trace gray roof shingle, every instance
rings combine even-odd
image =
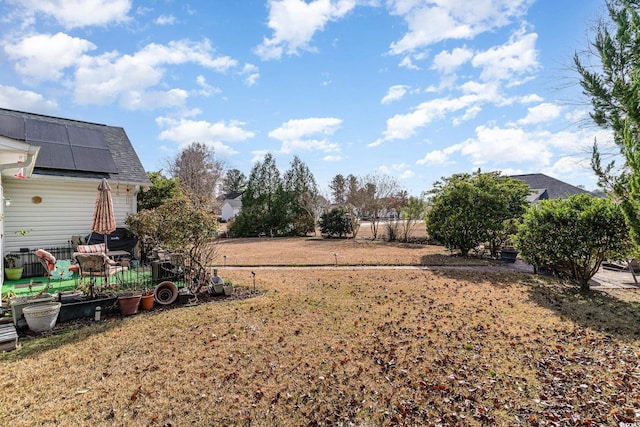
[[[546,191],[546,196],[550,199],[556,199],[558,198],[565,199],[574,194],[586,194],[593,195],[593,193],[540,173],[534,174],[512,175],[509,177],[512,178],[517,179],[525,183],[540,196]]]

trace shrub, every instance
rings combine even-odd
[[[357,226],[357,220],[354,213],[349,209],[343,206],[335,207],[321,214],[319,221],[319,225],[322,236],[335,237],[344,237],[350,234],[353,234]]]
[[[618,258],[630,249],[629,231],[625,223],[624,216],[620,207],[607,199],[596,198],[585,194],[571,196],[565,200],[560,199],[544,200],[537,205],[531,206],[524,215],[514,239],[521,256],[529,263],[537,267],[546,268],[579,284],[583,291],[589,291],[589,281],[598,270],[603,260]]]
[[[501,242],[505,225],[509,219],[520,217],[525,208],[526,196],[530,190],[526,184],[512,178],[500,176],[498,172],[483,173],[479,170],[472,174],[456,174],[435,183],[429,210],[426,216],[427,231],[431,237],[450,249],[458,249],[463,256],[467,256],[470,250],[484,242],[490,242],[492,255],[495,256]]]
[[[184,276],[185,283],[196,296],[201,286],[207,285],[208,275],[207,267],[216,256],[216,247],[214,243],[218,230],[218,224],[216,216],[208,209],[207,204],[196,196],[189,197],[179,190],[172,198],[166,201],[157,208],[144,210],[131,215],[127,219],[127,224],[143,243],[147,247],[160,247],[174,253],[181,253],[184,257]]]

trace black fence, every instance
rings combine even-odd
[[[14,254],[18,256],[17,265],[23,267],[22,277],[40,277],[45,275],[45,269],[36,255],[34,250],[30,250],[26,251],[22,250],[18,251],[10,252],[10,254]],[[67,246],[68,247],[42,248],[49,252],[57,259],[65,260],[68,259],[72,259],[73,252],[71,248]]]

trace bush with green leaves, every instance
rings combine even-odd
[[[352,235],[359,225],[355,213],[350,209],[344,206],[338,206],[322,213],[319,219],[319,225],[322,236],[335,237],[345,237],[351,234]]]
[[[597,198],[584,194],[579,194],[566,199],[543,200],[539,204],[531,206],[524,215],[514,239],[516,246],[521,256],[529,263],[537,267],[550,270],[579,284],[583,291],[589,291],[589,281],[606,259],[618,259],[626,254],[630,249],[629,231],[620,206],[607,199]]]
[[[196,296],[201,287],[208,284],[208,267],[215,258],[216,254],[216,247],[214,241],[217,236],[218,228],[217,218],[209,208],[205,200],[193,195],[189,197],[182,191],[177,191],[172,197],[156,208],[143,210],[135,214],[129,215],[126,222],[131,231],[141,240],[144,246],[152,248],[161,248],[173,253],[181,253],[184,260],[185,283]]]
[[[492,255],[495,257],[504,237],[504,228],[510,219],[517,218],[523,213],[526,207],[526,197],[530,191],[528,186],[519,180],[503,176],[496,172],[483,173],[479,170],[471,174],[456,174],[435,183],[426,218],[427,231],[430,237],[450,249],[458,249],[463,256],[467,256],[470,250],[485,242],[490,242]]]

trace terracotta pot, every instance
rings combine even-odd
[[[123,315],[132,315],[137,313],[139,305],[141,299],[141,295],[135,295],[131,296],[119,296],[118,299],[120,310]]]
[[[155,300],[155,298],[154,294],[149,294],[151,295],[144,295],[141,297],[140,304],[140,309],[145,310],[149,310],[153,309]]]
[[[159,304],[163,305],[167,305],[175,302],[178,297],[178,288],[173,282],[169,281],[165,281],[159,284],[158,284],[154,291],[155,299]]]

